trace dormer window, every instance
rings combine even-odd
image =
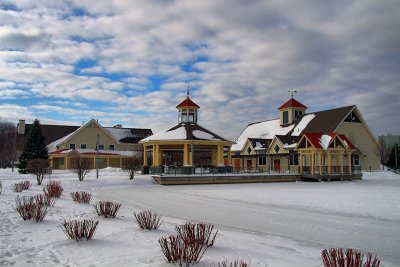
[[[189,95],[187,95],[187,98],[176,107],[179,111],[178,118],[178,122],[183,123],[189,122],[190,123],[197,123],[197,111],[200,107],[189,98]]]

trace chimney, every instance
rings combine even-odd
[[[21,120],[20,118],[17,129],[18,134],[22,134],[21,135],[25,134],[25,120]]]
[[[122,128],[122,125],[121,124],[116,124],[118,125],[114,125],[113,128],[120,128],[118,129]]]

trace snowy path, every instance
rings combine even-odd
[[[372,251],[388,262],[395,264],[400,262],[400,236],[399,229],[400,221],[336,212],[322,212],[318,210],[301,207],[292,207],[284,205],[257,204],[235,200],[228,200],[213,198],[209,196],[205,197],[185,192],[187,187],[183,186],[166,187],[162,186],[118,189],[118,194],[113,190],[106,190],[98,192],[98,197],[111,199],[133,207],[144,209],[152,209],[166,216],[190,220],[204,221],[216,224],[220,228],[230,230],[239,230],[256,234],[277,236],[301,242],[306,246],[319,247],[350,247],[365,251]]]

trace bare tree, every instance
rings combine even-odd
[[[42,185],[41,184],[43,180],[44,176],[48,170],[49,166],[49,160],[47,159],[33,159],[27,161],[27,169],[28,173],[36,175],[38,185]]]
[[[0,119],[0,167],[3,168],[9,167],[13,166],[13,165],[17,158],[16,144],[17,132],[16,124]]]
[[[71,159],[71,170],[78,175],[78,177],[79,181],[83,181],[83,180],[88,173],[90,172],[92,164],[91,160],[89,158],[81,157],[75,157]]]
[[[141,170],[141,169],[143,165],[143,155],[142,151],[138,151],[134,153],[136,154],[132,156],[131,157],[122,159],[122,169],[128,172],[130,180],[133,180],[135,172]]]

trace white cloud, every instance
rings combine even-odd
[[[0,94],[9,99],[26,94],[32,94],[32,106],[47,97],[46,103],[70,103],[70,110],[63,108],[54,112],[67,114],[63,119],[68,122],[70,117],[79,122],[79,109],[87,110],[87,102],[101,103],[92,107],[86,116],[95,115],[112,124],[120,121],[161,129],[176,122],[175,105],[185,97],[186,85],[189,81],[193,88],[191,94],[196,102],[201,103],[200,117],[203,124],[228,137],[236,137],[247,123],[278,117],[277,107],[288,99],[288,89],[296,89],[300,92],[296,97],[313,111],[350,104],[358,105],[375,133],[400,131],[400,126],[387,120],[400,112],[400,104],[394,97],[399,91],[400,19],[398,15],[400,8],[397,1],[337,1],[326,3],[311,1],[150,1],[144,0],[132,2],[123,0],[93,2],[88,0],[70,1],[23,1],[14,2],[18,10],[0,10],[0,69]],[[376,98],[381,103],[395,103],[392,105],[377,105]],[[32,112],[44,112],[41,108],[31,108]],[[75,65],[81,61],[89,63],[80,67]],[[82,108],[71,103],[83,103]],[[83,15],[79,16],[75,10],[80,10]]]

